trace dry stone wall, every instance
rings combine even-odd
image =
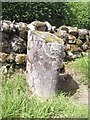
[[[32,93],[40,97],[44,98],[48,98],[52,95],[62,90],[65,92],[69,92],[73,91],[74,92],[78,89],[78,85],[73,79],[70,75],[65,73],[65,67],[63,63],[64,60],[71,60],[80,57],[83,52],[85,52],[89,51],[90,47],[90,30],[83,29],[79,29],[76,27],[72,27],[63,25],[58,28],[54,26],[53,26],[48,22],[35,21],[29,24],[28,24],[21,22],[18,23],[14,21],[13,22],[5,20],[1,21],[0,20],[1,30],[0,37],[1,41],[0,44],[0,48],[2,48],[0,52],[0,61],[3,65],[5,64],[9,64],[14,63],[14,64],[19,66],[20,65],[26,66],[26,72],[27,82]],[[6,74],[7,72],[6,67],[5,65],[2,69]]]
[[[0,49],[1,47],[0,56],[0,62],[4,63],[6,62],[10,63],[15,62],[17,64],[21,64],[25,63],[26,59],[27,49],[27,44],[28,36],[27,38],[28,32],[28,30],[36,30],[37,32],[39,31],[43,31],[43,35],[45,34],[44,31],[49,32],[47,33],[52,33],[52,35],[47,37],[45,37],[46,42],[55,42],[55,40],[57,39],[58,43],[59,42],[63,41],[64,50],[65,54],[64,60],[71,60],[81,56],[83,52],[89,51],[90,47],[90,30],[83,29],[79,29],[76,27],[72,27],[63,25],[58,28],[55,28],[57,27],[51,25],[48,21],[43,22],[39,21],[33,21],[33,22],[29,24],[21,22],[18,23],[14,21],[3,20],[1,21],[0,22],[1,29],[0,38]],[[56,39],[55,39],[54,37],[56,37]],[[53,37],[50,36],[55,36]]]

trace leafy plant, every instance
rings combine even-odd
[[[76,26],[80,28],[85,28],[90,29],[90,25],[89,8],[89,2],[42,2],[38,1],[40,2],[3,2],[2,5],[2,19],[11,20],[11,21],[16,20],[18,22],[22,21],[25,22],[29,23],[35,20],[45,21],[49,21],[52,25],[54,25],[58,27],[64,24],[72,26]]]

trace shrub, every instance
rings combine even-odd
[[[65,24],[67,25],[76,26],[80,28],[85,28],[89,29],[90,27],[89,7],[89,2],[2,2],[2,19],[12,20],[10,21],[16,20],[18,22],[20,21],[29,23],[35,20],[45,21],[49,21],[52,25],[56,25],[58,28],[61,25]]]

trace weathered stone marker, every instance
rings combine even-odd
[[[61,71],[62,74],[62,60],[64,56],[64,54],[63,43],[61,39],[52,34],[48,32],[34,31],[29,31],[28,34],[27,54],[27,63],[26,72],[27,81],[32,92],[36,95],[43,98],[48,98],[56,92],[57,90],[56,86],[58,82],[58,78]]]

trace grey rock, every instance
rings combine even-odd
[[[22,22],[17,23],[16,21],[14,24],[15,29],[19,32],[26,30],[28,30],[27,24]]]
[[[56,26],[52,26],[48,21],[43,22],[39,21],[34,21],[27,25],[27,26],[30,30],[34,30],[43,31],[48,31],[52,33],[54,33],[55,29],[56,31]]]
[[[9,54],[8,54],[7,58],[7,62],[10,63],[15,62],[15,57],[16,57],[15,53],[11,53]]]
[[[46,31],[47,28],[45,22],[38,21],[34,21],[27,26],[30,30],[32,30],[45,31]]]
[[[1,24],[2,30],[3,31],[9,31],[10,29],[10,27],[11,21],[8,21],[5,20],[1,21],[2,26]]]
[[[15,58],[16,65],[17,64],[23,64],[24,63],[26,59],[26,55],[24,54],[17,54]]]
[[[88,45],[84,43],[81,47],[83,51],[89,50],[88,49],[89,46]]]
[[[61,38],[62,40],[63,38],[64,43],[67,43],[68,39],[68,35],[66,31],[64,30],[57,29],[57,32],[55,32],[55,35]]]
[[[66,31],[68,34],[69,30],[68,26],[64,25],[62,25],[62,26],[58,28],[58,29]]]
[[[48,21],[45,21],[46,29],[46,31],[48,31],[52,33],[54,33],[56,30],[56,26],[52,26]]]
[[[66,43],[71,44],[75,44],[76,42],[76,37],[70,34],[68,34],[68,42]]]
[[[78,28],[76,27],[68,27],[69,31],[69,35],[70,34],[76,37],[77,39],[78,37]]]
[[[4,63],[5,62],[7,61],[8,54],[0,52],[0,62]]]
[[[3,37],[1,38],[2,40],[0,43],[1,51],[6,53],[10,53],[10,51],[11,53],[10,48],[9,35],[2,32],[2,36],[0,33],[0,37]]]
[[[89,32],[85,29],[78,29],[79,34],[79,38],[84,41],[86,40],[86,36],[88,33]]]
[[[28,34],[28,41],[27,58],[27,64],[26,71],[27,71],[26,75],[27,79],[27,83],[28,83],[30,88],[33,93],[34,94],[40,97],[44,98],[48,98],[56,92],[57,76],[58,78],[59,73],[62,73],[62,61],[64,57],[64,49],[62,44],[57,43],[45,42],[46,33],[48,35],[48,34],[52,35],[49,33],[47,33],[45,31],[45,36],[40,33],[42,32],[35,33],[35,31],[31,31],[31,33],[29,32],[31,34]]]
[[[52,27],[52,25],[47,21],[46,20],[45,24],[47,28],[47,31],[51,31]]]
[[[14,35],[12,37],[11,35],[10,42],[10,46],[11,52],[20,53],[25,53],[26,51],[26,41],[19,37],[20,36]]]
[[[0,76],[1,74],[6,75],[8,72],[7,67],[6,66],[2,66],[0,69]]]
[[[1,23],[2,23],[1,30],[4,32],[9,34],[10,33],[11,34],[15,32],[14,21],[13,22],[6,20],[2,20]]]

